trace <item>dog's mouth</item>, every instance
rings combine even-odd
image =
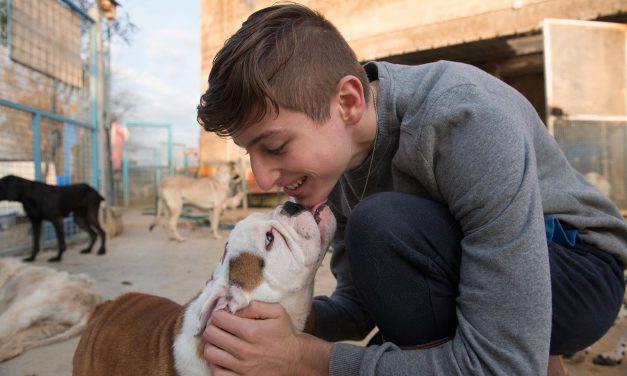
[[[289,217],[292,217],[297,215],[305,211],[306,209],[301,205],[290,201],[286,201],[281,207],[281,213]]]
[[[320,219],[321,221],[320,214],[324,209],[325,208],[327,207],[327,203],[326,201],[322,201],[322,202],[312,208],[311,211],[313,214],[317,224],[320,224]]]
[[[289,201],[287,201],[282,205],[281,210],[282,213],[290,217],[295,216],[307,210],[306,208],[299,204]],[[317,224],[320,224],[321,218],[321,212],[325,209],[326,205],[326,201],[324,201],[316,205],[315,205],[309,210],[312,214]]]
[[[326,201],[317,205],[313,208],[312,209],[313,216],[316,223],[319,224],[321,220],[321,216],[320,215],[321,213],[327,205],[326,206]]]

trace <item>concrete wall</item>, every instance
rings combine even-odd
[[[592,19],[627,11],[627,0],[403,0],[349,0],[345,1],[327,0],[304,0],[299,2],[319,11],[339,28],[361,61],[384,58],[449,46],[462,45],[468,42],[539,31],[544,18]],[[274,4],[276,0],[201,0],[201,46],[202,50],[201,73],[202,91],[206,91],[207,79],[214,56],[226,39],[236,31],[249,14],[261,8]],[[200,160],[231,159],[237,155],[236,147],[228,141],[218,139],[215,135],[201,134]]]

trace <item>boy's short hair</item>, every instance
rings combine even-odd
[[[208,90],[202,95],[198,109],[198,121],[207,131],[214,132],[220,136],[232,136],[250,125],[263,119],[271,105],[278,114],[279,106],[291,110],[301,112],[316,122],[321,123],[330,118],[329,103],[338,83],[346,75],[356,76],[361,82],[366,100],[369,96],[367,75],[351,48],[336,28],[320,14],[304,6],[296,4],[281,4],[262,9],[252,14],[235,34],[227,40],[216,56],[209,77]]]

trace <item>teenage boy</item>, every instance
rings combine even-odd
[[[420,66],[403,66],[374,61],[361,67],[354,53],[333,25],[305,6],[290,4],[272,6],[253,13],[217,54],[209,78],[209,86],[198,107],[198,119],[206,130],[231,138],[248,152],[257,184],[265,190],[277,185],[301,204],[313,209],[326,202],[333,210],[339,223],[331,264],[338,285],[331,297],[316,297],[305,332],[300,334],[291,325],[280,305],[256,302],[234,315],[223,311],[216,313],[203,335],[207,342],[204,353],[215,375],[247,374],[416,375],[541,375],[562,355],[581,350],[601,337],[611,325],[619,309],[624,291],[623,267],[627,264],[627,227],[617,208],[571,167],[531,105],[521,94],[497,79],[471,66],[444,61]],[[334,341],[363,339],[375,326],[379,332],[368,348]]]

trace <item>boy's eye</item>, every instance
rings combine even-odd
[[[275,155],[279,155],[283,153],[285,148],[285,144],[283,144],[277,148],[266,148],[266,151],[270,154]]]
[[[274,240],[274,236],[271,231],[268,231],[265,235],[265,247],[267,251],[269,251],[272,245]]]

